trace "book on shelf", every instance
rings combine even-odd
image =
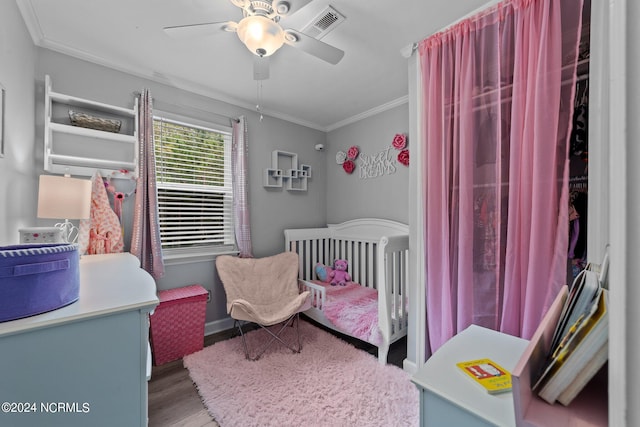
[[[491,359],[481,359],[459,362],[456,365],[463,373],[485,389],[489,394],[496,394],[510,391],[512,386],[510,373]]]
[[[609,325],[608,306],[608,291],[601,286],[602,280],[595,271],[584,269],[574,282],[564,305],[552,339],[547,359],[533,384],[533,389],[544,400],[552,404],[557,401],[566,406],[570,403],[600,369],[608,359],[608,329]]]
[[[587,269],[583,269],[576,277],[569,291],[567,301],[563,307],[558,324],[555,330],[551,343],[551,349],[556,349],[560,343],[560,340],[567,335],[571,326],[575,324],[579,317],[589,309],[593,304],[601,288],[598,276],[594,271]]]
[[[608,344],[604,344],[589,361],[586,365],[563,392],[558,396],[557,401],[563,405],[568,406],[578,394],[586,385],[600,370],[608,360]]]

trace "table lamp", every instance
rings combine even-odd
[[[90,180],[72,178],[68,175],[63,176],[41,175],[39,179],[38,206],[37,218],[60,219],[64,219],[64,222],[54,224],[63,230],[63,237],[67,243],[77,243],[79,229],[68,220],[73,219],[87,219],[90,215],[92,185]]]

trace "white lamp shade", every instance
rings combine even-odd
[[[47,175],[41,175],[39,181],[38,205],[37,218],[65,219],[84,219],[89,218],[90,214],[91,200],[91,191],[92,185],[90,180],[86,180],[67,177]]]
[[[257,15],[244,17],[239,23],[237,29],[237,33],[239,38],[247,47],[250,51],[259,56],[269,56],[279,49],[284,44],[284,32],[280,26],[275,22],[263,16]]]

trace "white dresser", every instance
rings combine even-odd
[[[129,253],[83,256],[80,261],[80,299],[69,306],[43,314],[0,324],[0,425],[16,427],[27,426],[147,426],[147,382],[151,369],[148,336],[149,314],[158,303],[155,284],[151,276],[139,267],[138,259]]]

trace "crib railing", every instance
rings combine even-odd
[[[331,237],[329,231],[325,228],[320,228],[316,229],[293,229],[285,230],[285,246],[286,250],[298,253],[299,265],[298,278],[304,280],[313,280],[315,277],[314,268],[317,263],[321,263],[326,265],[330,265],[331,253]]]
[[[285,230],[286,246],[287,250],[295,252],[299,255],[299,278],[305,280],[315,280],[315,266],[319,263],[332,266],[335,259],[346,259],[348,263],[348,271],[353,281],[367,287],[377,289],[377,270],[378,266],[377,255],[378,241],[362,239],[354,240],[349,238],[331,237],[326,229],[308,229],[304,230]]]
[[[299,288],[300,292],[309,291],[310,293],[310,301],[311,305],[319,310],[323,310],[325,306],[326,302],[326,291],[324,287],[309,281],[304,281],[300,280],[299,283]]]
[[[408,264],[409,256],[408,251],[409,237],[405,236],[394,236],[382,238],[378,246],[378,259],[381,260],[378,275],[381,281],[378,294],[379,316],[384,317],[379,319],[380,328],[385,341],[392,342],[405,335],[408,324]]]

